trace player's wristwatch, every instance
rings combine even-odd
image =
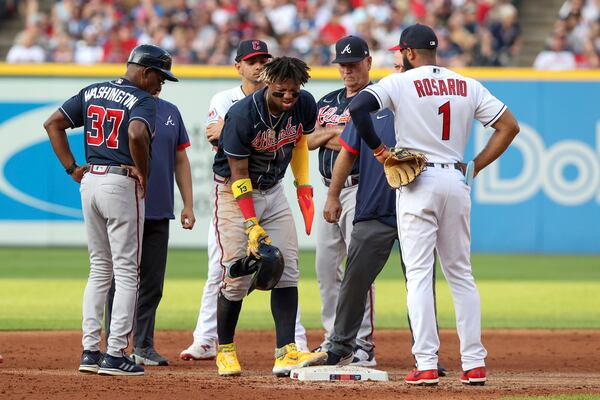
[[[79,166],[75,163],[77,162],[73,162],[69,167],[65,169],[65,171],[67,174],[68,175],[72,175]]]

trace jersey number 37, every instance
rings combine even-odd
[[[96,105],[90,105],[87,110],[86,116],[91,119],[91,129],[86,131],[86,141],[88,145],[97,146],[101,146],[105,140],[105,136],[106,132],[104,130],[105,122],[108,121],[111,128],[106,137],[106,147],[113,149],[118,149],[118,132],[124,116],[124,110],[108,108]]]

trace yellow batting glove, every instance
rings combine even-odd
[[[247,254],[248,256],[253,255],[256,259],[260,258],[258,248],[261,242],[263,242],[270,245],[271,241],[265,231],[258,223],[258,219],[254,217],[248,219],[245,221],[246,233],[248,237]]]

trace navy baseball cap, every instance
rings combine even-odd
[[[351,63],[358,62],[370,56],[369,48],[366,41],[361,38],[354,36],[346,36],[336,42],[335,49],[336,47],[336,57],[331,63]]]
[[[388,50],[392,51],[401,50],[409,48],[416,49],[435,49],[438,45],[438,39],[433,29],[426,25],[419,24],[415,24],[408,27],[402,31],[399,42],[399,45],[393,47]]]
[[[237,50],[237,54],[234,61],[239,62],[245,60],[258,55],[263,55],[269,57],[273,57],[268,51],[267,45],[264,41],[258,40],[244,40],[239,43]]]

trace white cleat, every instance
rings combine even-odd
[[[180,353],[180,358],[184,360],[210,360],[215,358],[217,354],[217,349],[215,343],[201,343],[195,342]]]

